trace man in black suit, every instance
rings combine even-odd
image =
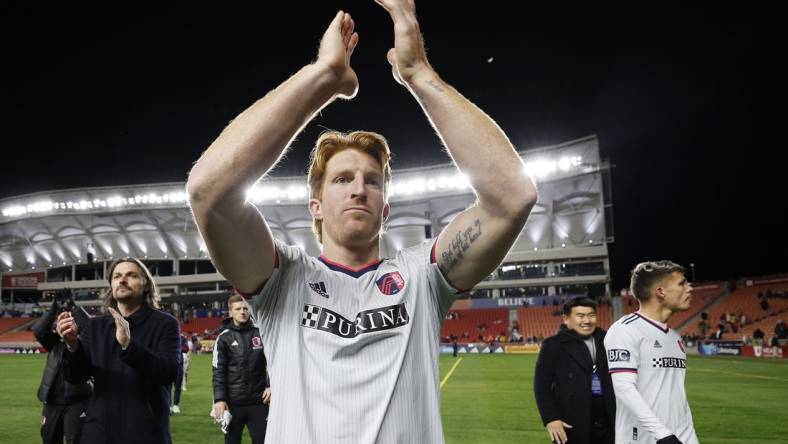
[[[92,392],[92,386],[87,382],[73,384],[65,380],[63,368],[62,357],[65,346],[54,329],[55,321],[60,312],[69,311],[78,324],[84,326],[89,322],[89,317],[81,307],[75,306],[70,296],[62,296],[54,299],[50,308],[36,323],[33,328],[36,339],[48,352],[46,364],[38,392],[38,398],[43,404],[41,423],[41,435],[43,444],[62,443],[65,436],[67,444],[78,444],[80,431],[84,422],[87,405]]]
[[[92,318],[82,331],[70,312],[65,312],[58,315],[57,331],[67,346],[63,354],[63,367],[65,380],[72,383],[83,383],[93,376],[94,394],[88,405],[85,422],[80,437],[83,443],[120,444],[171,444],[169,399],[170,387],[175,381],[180,363],[180,338],[178,321],[172,316],[160,310],[160,298],[154,278],[143,262],[133,257],[115,260],[109,267],[106,278],[109,286],[104,297],[104,304],[109,314]]]
[[[606,353],[603,342],[605,331],[596,327],[596,303],[585,296],[568,301],[563,308],[563,324],[557,335],[544,339],[537,362],[534,379],[534,391],[539,411],[550,438],[554,443],[589,444],[614,444],[615,398],[612,383],[608,370]]]

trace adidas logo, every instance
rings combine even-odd
[[[86,416],[86,412],[83,411],[79,417],[81,418],[85,418]]]
[[[231,344],[231,346],[238,346],[239,344],[235,339]]]
[[[325,298],[329,298],[329,297],[326,291],[326,287],[323,281],[315,283],[310,283],[308,284],[311,289],[318,294],[324,297]]]
[[[657,348],[662,348],[662,346],[659,342],[658,340],[655,340],[654,346],[652,347]]]

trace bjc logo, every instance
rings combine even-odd
[[[630,353],[628,350],[620,349],[612,349],[608,351],[608,362],[628,362],[630,359]]]

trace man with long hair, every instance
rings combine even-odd
[[[65,379],[72,383],[82,383],[92,376],[95,382],[94,395],[88,406],[86,422],[82,430],[81,441],[89,443],[171,443],[169,419],[169,385],[175,381],[179,363],[179,325],[175,318],[159,309],[160,298],[153,277],[145,265],[137,259],[127,258],[114,261],[108,269],[107,279],[110,286],[104,296],[104,304],[110,315],[92,318],[83,332],[68,311],[58,316],[57,331],[68,347],[63,356]]]
[[[429,64],[412,0],[379,0],[394,22],[394,46],[387,54],[395,80],[406,87],[422,108],[457,166],[468,178],[478,200],[454,218],[435,239],[398,251],[393,259],[380,258],[380,230],[391,209],[386,199],[391,177],[389,145],[381,135],[363,131],[323,134],[316,143],[309,171],[310,198],[308,204],[316,234],[323,247],[321,258],[309,257],[303,249],[275,241],[264,216],[246,199],[246,191],[277,163],[298,133],[321,109],[338,98],[350,99],[357,93],[358,79],[349,62],[359,40],[351,14],[339,11],[323,35],[315,62],[306,66],[234,119],[194,165],[186,186],[194,216],[216,269],[239,291],[251,297],[254,318],[263,337],[275,401],[271,407],[267,437],[272,442],[325,443],[444,442],[440,414],[438,366],[440,324],[459,290],[471,288],[496,269],[519,235],[538,194],[512,144],[494,121],[442,79]]]

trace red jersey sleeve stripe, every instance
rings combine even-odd
[[[619,368],[617,369],[610,369],[609,372],[610,374],[617,373],[627,372],[632,373],[636,373],[638,372],[637,369],[631,368]]]

